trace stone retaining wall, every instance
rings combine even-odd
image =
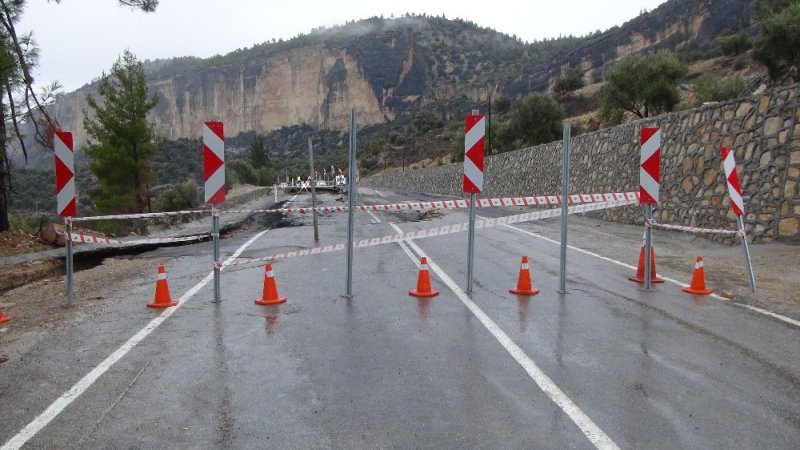
[[[656,126],[662,128],[661,197],[655,211],[656,220],[663,223],[718,229],[736,229],[736,218],[731,211],[720,151],[721,146],[733,146],[743,190],[746,214],[745,222],[749,237],[755,243],[777,241],[800,244],[800,131],[798,97],[800,84],[773,90],[754,96],[643,120],[571,138],[570,163],[570,193],[591,193],[633,191],[639,188],[639,135],[641,127]],[[561,159],[562,145],[561,141],[487,157],[483,197],[543,195],[555,195],[561,193]],[[362,185],[462,196],[463,163],[415,170],[393,171],[362,179]],[[629,223],[642,223],[643,207],[625,207],[592,214],[607,220]],[[734,238],[715,235],[716,240],[734,242]]]

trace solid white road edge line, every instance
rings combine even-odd
[[[212,279],[214,274],[213,269],[206,277],[190,289],[179,298],[176,306],[167,308],[109,356],[51,404],[48,408],[27,425],[4,445],[0,449],[5,450],[18,449],[45,427],[76,399],[91,387],[94,382],[98,379],[131,350],[144,339],[186,302],[190,299]],[[270,230],[264,230],[250,239],[237,249],[228,259],[224,261],[223,266],[228,265],[256,240]]]
[[[502,329],[484,312],[467,295],[430,257],[427,262],[429,267],[451,290],[523,368],[540,388],[559,408],[563,410],[593,444],[599,449],[620,449],[617,445],[568,397]],[[402,241],[398,243],[403,247],[409,246],[420,255],[426,254],[412,241]],[[402,233],[401,229],[394,224],[390,224],[398,233]],[[416,258],[412,258],[416,263]]]
[[[732,302],[727,298],[714,294],[710,294],[709,296],[729,303],[779,320],[792,325],[796,327],[800,327],[800,321],[769,311],[749,305]],[[570,245],[567,245],[569,249],[591,256],[634,270],[638,269],[631,265],[603,256],[593,252]],[[514,230],[560,246],[560,241],[548,238],[539,234],[510,225],[502,225]],[[659,274],[659,277],[681,287],[687,287],[690,285]]]

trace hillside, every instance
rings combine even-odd
[[[513,98],[550,89],[566,67],[578,67],[588,84],[601,81],[605,70],[620,58],[632,53],[668,47],[683,53],[701,53],[715,46],[716,38],[751,28],[753,14],[748,0],[672,0],[613,29],[583,37],[564,37],[531,43],[458,19],[411,15],[394,19],[374,18],[318,30],[287,41],[266,42],[210,59],[182,58],[146,63],[150,87],[160,97],[154,120],[161,136],[170,139],[198,137],[202,121],[214,118],[225,121],[228,136],[250,131],[264,133],[286,126],[306,124],[318,129],[344,129],[351,106],[358,108],[360,125],[389,122],[411,111],[430,108],[446,120],[462,115],[464,110],[484,103],[496,85],[500,94]],[[73,130],[80,145],[86,141],[80,120],[87,96],[94,92],[93,84],[66,95],[54,108],[54,114],[65,129]]]
[[[607,70],[628,54],[670,48],[701,72],[713,66],[722,74],[729,70],[733,61],[717,58],[720,38],[742,31],[754,33],[753,14],[749,0],[672,0],[617,27],[582,37],[569,36],[528,43],[514,37],[458,19],[409,15],[398,18],[374,18],[321,29],[284,41],[267,42],[208,59],[186,57],[144,62],[149,87],[160,99],[152,117],[158,133],[164,140],[163,151],[173,155],[169,142],[174,141],[179,155],[199,137],[202,122],[211,119],[223,120],[230,156],[240,155],[254,133],[268,134],[269,152],[281,175],[301,169],[307,150],[307,139],[312,136],[323,164],[341,165],[347,141],[346,132],[351,107],[357,107],[362,164],[367,172],[397,166],[437,164],[452,150],[464,112],[476,108],[485,111],[490,94],[515,100],[533,92],[552,92],[555,83],[567,69],[578,69],[586,86],[574,96],[560,99],[569,117],[586,121]],[[87,138],[81,123],[87,95],[96,95],[94,83],[63,96],[51,109],[63,129],[73,131],[79,154]],[[53,165],[50,152],[33,150],[29,164],[15,160],[18,167],[49,169]],[[412,126],[430,114],[438,126]]]

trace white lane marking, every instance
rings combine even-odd
[[[432,259],[428,258],[428,266],[450,289],[524,369],[546,395],[571,418],[589,440],[599,449],[620,449],[617,445],[570,399],[500,327],[484,312],[466,294]],[[412,241],[402,241],[398,243],[403,247],[407,245],[413,248],[418,254],[423,255],[423,250]],[[402,233],[401,229],[394,224],[390,224],[398,233]]]
[[[733,303],[734,305],[742,307],[777,319],[799,327],[800,327],[800,321],[795,320],[785,316],[769,311],[760,308],[745,304]]]
[[[384,194],[379,191],[375,189],[374,191],[380,196],[383,198],[387,198],[386,197]]]
[[[772,312],[756,307],[750,305],[731,302],[730,299],[712,293],[709,296],[736,306],[751,310],[758,313],[780,320],[796,327],[800,327],[800,321]],[[570,245],[568,245],[568,248],[582,253],[591,256],[634,270],[638,269],[631,265],[603,256],[593,252]],[[526,230],[510,225],[502,225],[520,232],[555,244],[560,245],[560,242]],[[658,277],[681,287],[687,287],[690,285],[662,275]]]
[[[382,223],[380,219],[370,211],[369,210],[365,211],[372,217],[374,221],[373,223],[377,223],[378,224]]]
[[[33,437],[54,419],[68,406],[92,386],[92,384],[106,372],[118,361],[143,340],[180,307],[190,299],[212,279],[214,274],[213,269],[208,275],[179,298],[176,306],[167,308],[109,356],[51,404],[45,411],[40,414],[0,448],[0,450],[18,449]],[[256,240],[269,230],[264,230],[247,241],[223,263],[223,266],[228,265]]]

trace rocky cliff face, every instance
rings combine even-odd
[[[318,129],[346,129],[351,107],[357,108],[359,126],[390,121],[407,110],[429,105],[445,116],[457,114],[470,104],[484,103],[496,84],[506,96],[516,97],[551,88],[565,67],[580,67],[588,83],[601,81],[604,71],[618,59],[632,53],[661,48],[682,49],[706,49],[719,36],[751,27],[752,16],[749,0],[673,0],[612,30],[585,38],[569,38],[529,44],[464,21],[415,16],[389,20],[375,18],[299,38],[285,43],[264,44],[214,60],[196,60],[196,64],[169,71],[154,71],[149,74],[149,87],[160,99],[152,118],[160,135],[170,139],[199,137],[203,120],[223,120],[227,136],[250,131],[265,133],[288,125],[307,124]],[[81,123],[87,95],[96,94],[92,85],[66,95],[52,110],[64,129],[73,131],[78,147],[88,139]]]
[[[374,94],[369,82],[360,70],[357,60],[344,49],[329,49],[322,46],[314,46],[285,52],[265,60],[248,60],[241,64],[207,69],[149,82],[150,89],[159,99],[153,118],[158,134],[169,139],[200,136],[203,121],[222,120],[225,124],[226,135],[236,135],[241,132],[254,131],[262,133],[278,128],[295,124],[310,124],[318,128],[344,128],[348,122],[351,107],[358,108],[360,123],[368,123],[393,119],[393,115]],[[90,86],[69,94],[53,108],[53,112],[64,129],[74,130],[77,145],[85,144],[87,137],[82,125],[82,111],[87,109],[86,95],[96,95],[95,89]]]

